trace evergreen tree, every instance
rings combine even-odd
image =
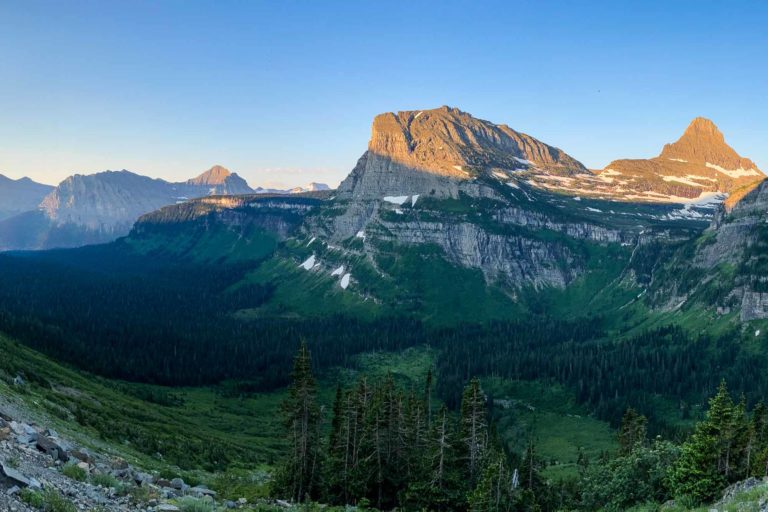
[[[482,461],[488,444],[488,425],[486,403],[486,398],[481,388],[479,378],[473,378],[464,390],[461,407],[461,441],[470,483],[474,483],[481,468]]]
[[[311,358],[306,343],[302,343],[294,361],[291,384],[288,391],[288,396],[283,405],[289,448],[289,454],[283,466],[278,473],[275,483],[277,493],[297,502],[316,496],[319,477],[320,449],[320,424],[321,416],[319,407],[316,401],[316,383],[311,370]]]
[[[407,509],[444,511],[454,511],[466,509],[466,496],[467,488],[466,483],[458,456],[456,434],[447,409],[444,405],[437,414],[433,422],[433,426],[424,460],[424,478],[411,482],[406,493],[405,502]]]
[[[683,444],[681,455],[677,463],[670,473],[670,477],[676,495],[686,498],[695,503],[700,503],[712,498],[727,485],[739,456],[739,425],[738,412],[728,392],[726,384],[722,381],[715,396],[710,401],[706,419],[697,425],[693,435]]]
[[[640,414],[632,408],[628,408],[625,413],[622,419],[618,434],[619,451],[620,455],[626,455],[632,452],[638,446],[644,445],[646,441],[647,427],[647,421],[646,417]]]
[[[469,507],[471,512],[506,512],[512,510],[514,505],[513,486],[513,478],[504,456],[494,450],[486,459],[484,466],[477,485],[470,495],[469,500]]]

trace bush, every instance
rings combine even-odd
[[[79,482],[83,482],[86,481],[88,474],[86,470],[73,463],[68,463],[62,467],[62,474],[70,478]]]
[[[55,489],[47,489],[42,496],[44,502],[42,507],[45,512],[78,512],[76,506],[70,501],[63,497]]]
[[[91,478],[91,482],[93,485],[100,486],[106,488],[113,488],[117,489],[121,486],[121,482],[111,474],[103,473],[94,474]]]
[[[22,501],[28,505],[35,508],[42,508],[44,504],[44,499],[42,493],[34,491],[28,488],[23,488],[20,492],[19,496]]]
[[[177,504],[179,508],[182,512],[213,512],[214,508],[213,503],[189,497],[187,497],[180,500]]]

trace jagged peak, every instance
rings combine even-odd
[[[204,185],[219,185],[224,183],[228,177],[234,175],[226,168],[218,164],[213,166],[196,177],[189,180],[189,184]]]
[[[676,142],[665,145],[659,158],[683,160],[697,163],[717,165],[729,169],[757,169],[756,165],[750,160],[742,157],[730,146],[726,142],[723,134],[712,120],[702,117],[697,117],[689,125],[683,134]]]

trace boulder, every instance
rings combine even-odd
[[[204,486],[196,486],[189,489],[189,493],[198,496],[196,497],[210,496],[214,497],[217,493],[215,491],[211,490]]]
[[[81,449],[70,450],[69,455],[72,457],[80,461],[85,463],[92,464],[94,461],[93,457],[86,451]]]
[[[153,475],[147,473],[137,472],[134,476],[134,480],[137,485],[147,485],[152,484],[156,481]]]
[[[0,430],[0,442],[9,438],[11,434],[11,429],[8,427],[1,427]]]
[[[175,489],[180,490],[184,489],[185,485],[185,482],[180,478],[175,478],[170,481],[170,487],[171,487]]]
[[[20,472],[12,467],[8,466],[4,463],[0,463],[0,475],[4,476],[8,480],[13,484],[18,485],[24,487],[32,487],[34,479],[28,478]]]
[[[52,457],[54,460],[58,460],[62,462],[68,462],[69,457],[65,449],[60,446],[56,441],[48,437],[41,435],[37,437],[36,444],[37,448],[41,451]]]

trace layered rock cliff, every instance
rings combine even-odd
[[[350,240],[360,240],[363,246],[361,252],[375,263],[380,243],[439,247],[447,260],[459,266],[481,270],[488,282],[503,282],[514,287],[564,287],[586,271],[589,265],[589,254],[579,244],[614,244],[628,246],[635,244],[641,231],[652,230],[652,223],[668,214],[625,211],[617,214],[601,205],[583,202],[576,191],[569,197],[552,193],[536,179],[565,184],[591,174],[581,163],[561,150],[507,127],[477,119],[457,109],[443,107],[439,109],[382,114],[375,118],[368,148],[348,177],[342,182],[333,201],[323,209],[326,214],[313,217],[307,225],[308,234],[336,246]]]

